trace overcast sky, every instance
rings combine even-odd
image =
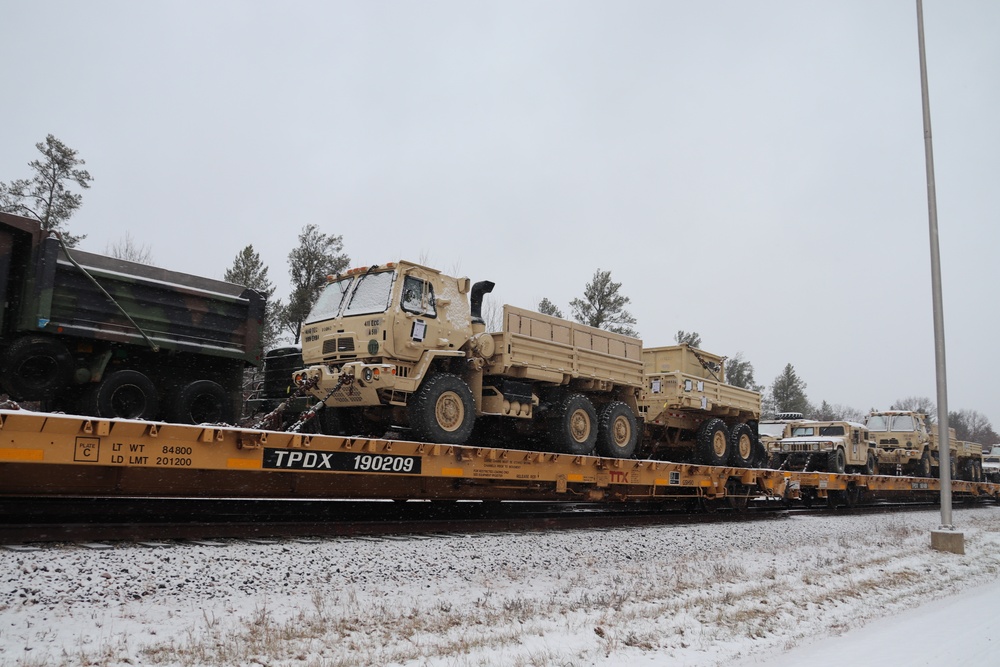
[[[421,258],[444,271],[495,281],[499,300],[532,309],[546,296],[565,311],[599,267],[620,281],[647,347],[671,344],[678,329],[699,331],[705,350],[731,356],[741,351],[765,386],[790,362],[807,385],[807,397],[867,410],[909,396],[935,396],[928,220],[914,0],[647,2],[184,2],[37,2],[6,2],[0,10],[0,66],[6,98],[0,118],[0,182],[26,176],[37,144],[50,132],[80,153],[95,180],[68,229],[88,236],[80,248],[101,253],[130,233],[159,266],[218,278],[248,243],[260,253],[282,298],[288,296],[287,256],[304,224],[342,237],[353,266]],[[978,409],[1000,428],[997,292],[1000,195],[1000,3],[990,0],[926,0],[925,13],[943,275],[950,409]]]

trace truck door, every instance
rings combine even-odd
[[[437,320],[437,311],[433,284],[429,281],[413,275],[406,275],[402,282],[400,297],[400,311],[402,315],[394,332],[394,342],[397,357],[404,360],[417,361],[425,349],[435,349],[440,332],[440,326]]]

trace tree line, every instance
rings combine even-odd
[[[285,340],[298,341],[299,330],[325,284],[327,276],[342,273],[350,264],[350,258],[344,251],[342,236],[323,233],[316,224],[306,224],[299,233],[298,244],[288,255],[291,289],[286,301],[275,297],[275,287],[258,252],[249,244],[240,251],[224,274],[223,279],[258,291],[267,300],[262,330],[264,348],[269,349]],[[67,228],[69,219],[82,204],[82,194],[71,189],[74,185],[83,190],[89,189],[93,178],[84,167],[85,162],[75,151],[49,133],[44,141],[34,145],[42,156],[29,162],[31,176],[0,184],[0,211],[17,214],[37,220],[45,231],[58,232],[71,248],[87,237],[71,235]],[[781,412],[797,412],[810,419],[863,421],[867,411],[823,400],[818,406],[811,404],[806,395],[807,386],[789,362],[767,388],[755,382],[753,365],[739,352],[726,360],[726,382],[761,393],[764,419]],[[621,292],[622,283],[613,281],[610,271],[598,268],[584,288],[583,294],[569,302],[570,315],[579,323],[631,336],[638,336],[635,317],[626,309],[631,300]],[[949,412],[949,425],[955,429],[957,439],[989,444],[1000,442],[1000,438],[986,417],[973,409]],[[108,247],[105,252],[117,258],[151,264],[152,257],[149,247],[138,245],[127,231],[122,240]],[[932,400],[922,397],[908,397],[896,401],[890,409],[923,411],[933,421],[937,413]],[[674,341],[700,348],[703,340],[698,332],[678,330]],[[537,306],[538,312],[564,318],[563,310],[545,296]],[[495,329],[502,323],[493,322]]]

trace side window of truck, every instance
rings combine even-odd
[[[404,281],[401,301],[401,305],[404,311],[431,317],[436,317],[436,308],[432,283],[408,275]]]

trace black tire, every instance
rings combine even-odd
[[[66,389],[71,384],[74,367],[73,358],[64,344],[56,339],[43,336],[25,336],[15,340],[7,349],[3,356],[0,371],[0,383],[14,400],[33,401],[50,400]]]
[[[827,467],[827,471],[832,473],[843,474],[846,469],[846,459],[844,450],[838,447],[828,455]]]
[[[730,433],[729,440],[729,448],[730,450],[729,461],[730,466],[745,468],[753,467],[753,463],[755,456],[755,449],[754,451],[755,439],[752,430],[745,424],[741,423],[734,426]]]
[[[598,422],[595,410],[590,400],[581,394],[572,394],[565,397],[555,408],[548,424],[548,436],[549,442],[555,451],[576,455],[592,455],[597,442]]]
[[[878,474],[878,464],[875,452],[869,449],[864,470],[864,474],[869,476]]]
[[[438,373],[426,379],[411,398],[408,407],[409,425],[414,434],[422,441],[456,445],[463,444],[471,435],[475,422],[475,406],[471,390],[460,377],[447,373]]]
[[[780,469],[782,464],[782,459],[780,454],[776,452],[770,454],[767,458],[766,467],[772,469]]]
[[[703,422],[698,431],[695,452],[696,463],[715,466],[725,466],[728,460],[730,451],[729,434],[726,425],[721,419],[713,418]]]
[[[930,478],[932,475],[932,468],[929,450],[924,450],[920,460],[917,464],[915,470],[915,477]]]
[[[637,420],[631,408],[623,402],[612,402],[602,409],[598,423],[598,431],[596,447],[599,455],[612,458],[620,458],[624,459],[633,458],[639,441],[639,432]]]
[[[83,397],[82,404],[86,414],[108,418],[143,419],[149,420],[157,418],[159,407],[159,398],[155,387],[148,377],[140,372],[131,370],[121,370],[109,374],[99,383],[91,387]]]
[[[196,380],[180,388],[169,398],[166,413],[167,419],[172,422],[186,424],[211,424],[232,423],[233,413],[230,397],[222,386],[212,380]]]

